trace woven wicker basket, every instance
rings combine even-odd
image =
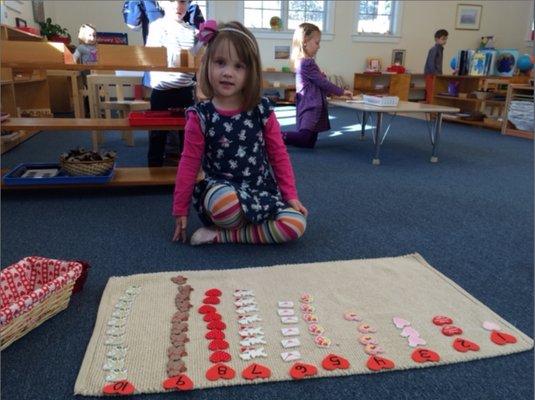
[[[97,176],[106,174],[111,168],[112,170],[115,160],[116,159],[108,159],[110,160],[94,161],[84,161],[72,162],[64,160],[61,160],[61,165],[62,169],[70,175],[75,176]]]

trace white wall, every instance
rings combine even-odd
[[[348,84],[353,81],[353,73],[364,70],[367,57],[373,56],[382,58],[384,64],[389,65],[392,49],[406,49],[406,67],[413,72],[422,72],[428,49],[434,44],[433,34],[437,29],[446,28],[450,33],[444,56],[444,73],[450,72],[449,61],[459,48],[477,48],[481,36],[495,34],[497,47],[508,47],[517,48],[522,52],[532,52],[526,47],[525,38],[529,22],[532,17],[533,0],[493,1],[470,0],[469,4],[479,4],[483,5],[480,31],[454,30],[457,3],[461,1],[403,1],[402,37],[398,43],[371,43],[353,42],[351,38],[355,8],[355,1],[335,1],[334,39],[330,41],[323,41],[317,57],[318,65],[328,73],[342,75]],[[58,23],[66,27],[75,39],[78,28],[82,23],[92,23],[101,31],[124,32],[128,33],[130,44],[142,44],[141,34],[128,29],[122,21],[122,0],[77,1],[47,0],[45,4],[45,13]],[[238,1],[217,0],[212,2],[213,13],[219,21],[227,21],[242,18]],[[289,45],[291,40],[259,39],[259,43],[264,67],[280,67],[288,65],[286,61],[273,60],[273,45]]]
[[[28,27],[39,27],[37,23],[33,19],[33,10],[31,1],[23,1],[18,7],[20,8],[20,12],[19,12],[7,7],[3,1],[0,4],[0,23],[11,26],[16,26],[16,22],[15,18],[20,18],[26,21]]]

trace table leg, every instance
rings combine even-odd
[[[432,155],[430,159],[430,163],[434,163],[438,162],[437,149],[441,132],[442,117],[442,113],[438,112],[436,117],[433,135],[432,138]]]
[[[368,113],[364,111],[362,113],[361,132],[360,140],[364,140],[365,138],[365,134],[366,126],[368,118]]]
[[[373,131],[374,145],[375,143],[374,157],[372,161],[373,166],[374,165],[380,165],[379,153],[381,141],[381,137],[382,121],[383,113],[381,112],[377,112],[376,122],[376,126]]]

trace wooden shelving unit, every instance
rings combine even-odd
[[[508,87],[506,102],[504,119],[505,121],[502,128],[502,134],[510,136],[513,136],[525,138],[533,140],[534,136],[534,131],[527,131],[516,129],[512,123],[508,120],[507,116],[510,109],[511,101],[526,101],[531,102],[531,111],[533,114],[534,91],[534,87],[530,85],[512,84]]]
[[[409,94],[411,87],[411,74],[393,74],[371,73],[354,73],[354,90],[355,94],[386,94],[399,97],[400,100],[407,101],[409,100]]]

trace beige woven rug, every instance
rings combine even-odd
[[[189,313],[189,342],[185,345],[188,355],[183,358],[187,369],[185,373],[193,382],[193,389],[264,382],[264,379],[245,380],[241,372],[255,361],[271,370],[269,381],[291,380],[289,372],[294,362],[284,362],[280,353],[297,349],[301,355],[300,361],[317,367],[316,377],[329,377],[373,372],[366,366],[370,357],[358,339],[364,335],[357,330],[364,323],[376,328],[376,332],[370,334],[384,351],[380,356],[396,364],[392,370],[425,367],[504,355],[528,350],[533,347],[533,340],[524,334],[432,267],[418,253],[400,257],[329,262],[227,270],[180,271],[146,274],[110,278],[103,294],[95,326],[75,386],[75,394],[101,395],[108,372],[103,369],[110,346],[106,346],[108,323],[115,306],[129,285],[140,285],[140,292],[135,297],[125,328],[124,343],[128,348],[124,361],[128,380],[135,388],[136,393],[165,392],[162,384],[166,379],[167,350],[170,345],[171,317],[176,312],[175,299],[178,286],[169,279],[180,274],[186,277],[193,288],[190,300],[193,305]],[[205,372],[214,365],[209,360],[210,354],[206,323],[198,310],[205,296],[205,291],[216,287],[222,291],[220,304],[215,305],[227,327],[225,333],[232,359],[225,364],[236,371],[234,379],[209,381]],[[266,344],[262,345],[267,356],[244,362],[240,357],[240,339],[234,294],[235,289],[252,289],[261,320],[252,325],[262,327]],[[394,317],[405,320],[427,343],[417,348],[433,350],[441,357],[439,362],[416,363],[411,357],[415,348],[409,346],[407,337],[401,336],[402,330],[393,324]],[[330,348],[321,348],[314,344],[314,336],[308,332],[309,325],[302,317],[300,297],[304,292],[312,295],[318,323],[325,329],[323,335],[332,341]],[[278,311],[278,301],[293,301],[298,323],[289,325],[282,324]],[[298,326],[300,346],[292,349],[283,349],[281,327]],[[432,321],[438,314],[453,319],[451,324],[464,330],[461,335],[447,336]],[[322,361],[330,352],[343,357],[351,364],[348,369],[328,370],[322,367]],[[489,340],[493,328],[514,336],[517,342],[499,345]],[[457,337],[477,343],[479,351],[458,352],[452,344]],[[361,321],[349,321],[343,318],[347,311],[355,311]]]

